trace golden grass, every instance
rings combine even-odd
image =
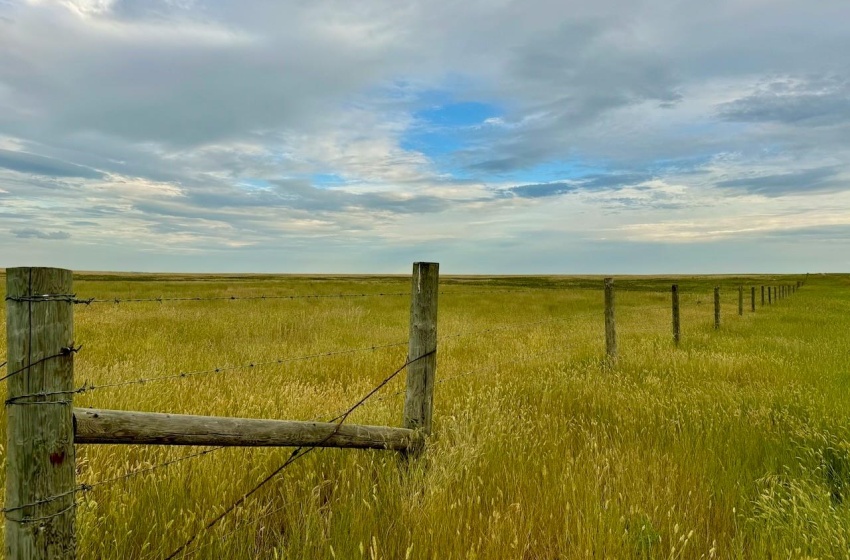
[[[683,343],[675,349],[670,336],[669,278],[628,277],[616,280],[620,358],[614,366],[604,365],[601,278],[445,278],[441,286],[439,328],[441,336],[548,319],[557,321],[445,339],[439,346],[434,435],[424,458],[404,469],[390,452],[318,450],[295,464],[196,542],[187,558],[543,559],[590,558],[846,558],[850,549],[850,289],[849,276],[816,276],[795,296],[737,317],[737,284],[790,283],[799,277],[693,277],[681,278]],[[406,340],[409,299],[403,296],[344,299],[100,304],[76,308],[76,339],[85,345],[76,362],[77,381],[99,384]],[[162,558],[285,460],[288,449],[227,449],[91,490],[83,496],[77,513],[80,558]],[[404,346],[97,391],[77,397],[75,405],[117,409],[289,419],[326,418],[347,407],[405,361]],[[408,279],[396,277],[124,277],[101,274],[77,276],[79,296],[132,297],[387,292],[407,292]],[[78,480],[91,484],[197,451],[196,447],[78,446]],[[400,377],[353,416],[350,422],[399,425],[404,377]],[[723,285],[723,329],[713,330],[711,285]]]

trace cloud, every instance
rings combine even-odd
[[[721,104],[719,108],[719,116],[728,121],[751,122],[771,122],[802,126],[833,126],[837,124],[850,122],[850,79],[834,77],[820,77],[822,78],[800,80],[788,78],[771,82],[760,87],[753,93],[737,100]]]
[[[11,256],[27,250],[22,240],[67,234],[63,248],[79,246],[80,258],[121,260],[112,248],[179,267],[173,256],[242,248],[241,267],[269,262],[269,254],[283,249],[340,264],[357,252],[382,255],[374,263],[405,257],[409,251],[443,251],[464,266],[472,255],[519,251],[515,263],[531,263],[526,240],[538,240],[538,264],[562,259],[559,236],[587,239],[636,239],[643,243],[705,243],[707,239],[745,237],[768,243],[777,230],[816,239],[810,224],[839,222],[850,173],[850,61],[834,54],[850,51],[846,23],[850,9],[844,0],[803,3],[793,0],[721,0],[709,3],[543,0],[457,3],[445,0],[280,3],[219,1],[66,0],[62,2],[0,2],[0,214],[9,224],[0,245]],[[28,228],[38,216],[40,232]]]
[[[11,230],[11,232],[16,238],[23,239],[61,240],[65,240],[71,237],[69,233],[64,231],[60,231],[48,232],[30,228],[21,229]]]
[[[104,177],[103,173],[93,169],[51,158],[28,153],[0,149],[0,167],[23,173],[56,177],[73,177],[97,179]]]
[[[816,191],[831,191],[850,190],[850,181],[840,178],[841,169],[837,167],[810,169],[762,176],[746,177],[717,182],[717,186],[726,188],[743,190],[748,192],[762,194],[766,196],[779,196],[791,194],[804,194]]]

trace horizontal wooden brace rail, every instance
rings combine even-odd
[[[327,447],[416,451],[424,445],[424,434],[411,429],[390,427],[331,423],[186,415],[79,408],[73,410],[74,424],[74,444],[145,444],[258,447],[263,446],[292,447]]]

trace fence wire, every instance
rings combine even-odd
[[[377,293],[347,293],[325,294],[303,294],[240,296],[235,295],[227,296],[161,296],[145,298],[123,298],[119,297],[109,298],[99,298],[95,297],[84,299],[74,300],[73,303],[92,304],[112,303],[116,305],[124,303],[151,303],[184,302],[236,301],[277,300],[320,299],[332,299],[409,296],[410,294],[406,292],[391,293],[387,292]]]
[[[334,430],[315,446],[306,447],[302,446],[296,448],[283,463],[247,492],[235,501],[218,515],[213,518],[198,532],[193,535],[164,559],[171,560],[191,546],[201,533],[208,531],[264,486],[297,460],[320,447],[334,436],[352,413],[358,408],[364,404],[410,365],[435,353],[435,350],[408,360],[383,380],[347,410],[329,421],[331,423],[337,422]]]
[[[75,346],[73,342],[70,346],[61,348],[58,353],[46,356],[28,364],[16,370],[11,372],[0,378],[0,382],[4,381],[10,378],[26,371],[49,360],[67,356],[78,353],[81,349],[83,345]],[[3,362],[3,366],[5,367],[7,362]]]

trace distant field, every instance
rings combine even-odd
[[[438,364],[433,437],[424,458],[405,471],[391,451],[318,450],[293,465],[192,545],[186,558],[388,559],[757,558],[847,558],[850,550],[850,275],[813,275],[796,295],[749,312],[749,286],[791,284],[804,276],[620,277],[616,279],[620,358],[614,366],[604,365],[602,277],[443,277],[440,295]],[[409,296],[388,295],[380,297],[104,303],[76,307],[77,381],[96,385],[403,342],[407,339]],[[80,558],[161,559],[287,459],[288,449],[226,449],[96,487],[81,495],[77,515]],[[75,398],[76,406],[211,415],[290,419],[326,419],[352,404],[406,360],[406,347],[394,346],[348,354],[222,371],[93,391]],[[108,299],[319,294],[409,294],[410,278],[398,276],[134,275],[93,273],[76,275],[77,296]],[[200,451],[198,447],[78,446],[78,482],[96,483]],[[401,375],[348,420],[354,423],[400,426],[404,381]],[[683,342],[672,345],[669,289],[674,281],[681,287]],[[722,286],[722,329],[713,329],[712,287]],[[737,316],[737,285],[747,286],[744,317]],[[5,308],[0,313],[0,363],[5,357]],[[0,422],[0,441],[6,442],[5,417]]]

